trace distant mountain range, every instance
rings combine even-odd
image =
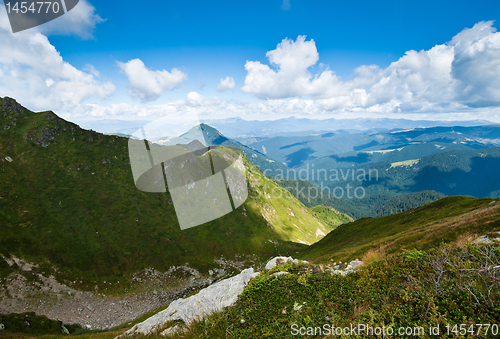
[[[192,128],[188,131],[178,137],[157,138],[154,142],[160,145],[171,145],[187,143],[196,136],[203,136],[204,140],[207,144],[207,146],[216,146],[220,145],[239,148],[243,153],[253,164],[257,166],[268,175],[274,176],[286,171],[287,167],[283,163],[273,160],[260,152],[242,144],[239,142],[228,138],[223,135],[216,129],[206,124],[201,124]]]
[[[100,119],[102,120],[88,121],[75,121],[80,127],[84,129],[97,131],[106,134],[119,134],[130,135],[137,131],[141,127],[151,122],[148,120],[130,120],[108,119]]]
[[[477,149],[500,146],[500,125],[467,127],[462,126],[444,127],[415,128],[384,133],[357,133],[347,134],[332,132],[303,136],[285,136],[262,138],[256,141],[245,143],[250,147],[292,168],[299,168],[308,163],[315,164],[316,168],[337,168],[348,167],[365,163],[384,162],[393,162],[414,159],[445,151],[456,150]]]
[[[0,98],[0,171],[2,178],[0,185],[0,254],[30,259],[34,263],[50,262],[58,270],[54,272],[59,278],[82,282],[75,287],[87,289],[106,281],[122,280],[122,287],[126,287],[126,280],[134,273],[147,266],[166,271],[170,266],[188,263],[203,272],[214,267],[215,258],[232,258],[236,255],[256,255],[264,260],[279,253],[292,253],[306,244],[315,242],[335,227],[352,219],[339,213],[324,213],[320,210],[310,210],[282,188],[262,174],[260,170],[245,158],[251,197],[241,206],[223,217],[198,227],[181,231],[169,193],[145,193],[136,188],[129,161],[128,139],[82,129],[50,112],[34,113],[26,109],[10,98]],[[220,144],[231,143],[216,131],[206,126],[200,126]],[[0,258],[0,278],[7,276],[14,269]],[[274,191],[282,193],[278,196],[269,194]],[[268,162],[263,155],[262,162]],[[207,153],[199,156],[209,157]]]
[[[500,196],[500,182],[497,174],[500,167],[500,125],[470,126],[462,126],[415,128],[384,133],[353,133],[349,134],[334,132],[320,133],[311,135],[246,138],[247,145],[288,166],[277,178],[279,183],[291,188],[291,192],[305,204],[319,204],[331,206],[355,218],[383,216],[413,208],[448,195],[467,195],[480,198]],[[313,196],[300,196],[302,191],[313,192]],[[323,189],[316,197],[314,185]]]
[[[205,120],[203,122],[215,128],[228,137],[235,138],[262,137],[285,136],[310,134],[316,132],[340,131],[340,133],[358,133],[356,132],[372,133],[414,128],[442,126],[479,126],[493,124],[485,120],[459,121],[437,121],[381,118],[380,119],[370,118],[342,119],[331,118],[322,120],[316,119],[300,118],[294,117],[269,121],[250,121],[235,117],[227,119],[215,120]]]
[[[448,126],[481,126],[494,124],[486,120],[456,121],[437,121],[381,118],[334,119],[332,118],[323,120],[293,117],[282,119],[261,121],[253,120],[245,120],[238,117],[224,119],[207,119],[200,121],[215,128],[227,137],[232,138],[266,137],[279,136],[306,135],[319,132],[338,131],[337,133],[372,133],[423,127]],[[152,122],[148,120],[133,120],[103,119],[101,120],[74,120],[80,127],[97,131],[103,133],[111,133],[132,134],[140,128]]]

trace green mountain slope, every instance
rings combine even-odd
[[[342,225],[320,241],[301,252],[299,256],[310,261],[298,264],[286,263],[262,272],[249,283],[234,305],[187,326],[185,334],[166,335],[167,338],[265,338],[291,338],[297,336],[308,336],[320,338],[341,337],[372,338],[393,337],[397,338],[414,337],[430,338],[439,337],[463,337],[467,327],[471,337],[491,338],[495,336],[475,324],[495,322],[499,314],[499,301],[497,297],[500,287],[496,278],[500,270],[500,254],[497,240],[485,245],[472,242],[480,235],[488,234],[497,239],[500,225],[500,202],[494,202],[490,199],[477,199],[465,197],[449,197],[408,212],[374,219],[368,218]],[[346,269],[350,260],[365,253],[369,248],[380,251],[364,258],[364,263],[354,269]]]
[[[438,248],[425,251],[417,250],[405,251],[379,261],[372,261],[361,268],[344,276],[330,273],[333,265],[295,264],[280,265],[253,278],[234,305],[187,326],[186,333],[167,334],[165,338],[288,338],[301,337],[330,338],[334,337],[345,338],[495,338],[497,334],[499,284],[492,277],[498,274],[500,259],[497,245],[468,245],[446,244]],[[145,338],[158,338],[156,333]],[[277,277],[276,272],[287,272]]]
[[[154,141],[160,145],[178,143],[186,143],[187,140],[193,140],[193,136],[200,135],[200,130],[209,146],[220,145],[239,148],[243,153],[251,162],[262,170],[266,175],[275,176],[286,171],[287,167],[283,164],[268,157],[259,152],[232,139],[227,138],[214,128],[206,124],[200,124],[199,126],[195,126],[185,133],[176,138],[161,138]]]
[[[445,197],[445,195],[431,190],[405,194],[391,192],[380,194],[372,194],[361,198],[347,199],[341,199],[334,196],[330,191],[326,190],[322,193],[318,187],[307,181],[303,180],[284,180],[274,179],[276,183],[284,187],[288,190],[299,200],[305,205],[309,207],[313,207],[317,205],[334,207],[332,208],[346,214],[354,219],[358,219],[368,217],[377,217],[384,216],[405,211],[409,209],[418,207]]]
[[[427,249],[439,246],[443,241],[448,242],[454,241],[460,234],[471,233],[483,234],[500,229],[500,203],[490,199],[479,199],[457,196],[444,198],[435,202],[404,212],[380,218],[364,218],[351,223],[341,225],[321,240],[301,252],[298,257],[308,260],[323,262],[331,259],[344,261],[360,258],[369,251],[382,249],[386,253],[395,253],[404,249]]]
[[[258,168],[245,159],[251,194],[245,204],[221,218],[200,226],[181,231],[176,216],[169,193],[144,193],[135,187],[128,156],[128,139],[80,129],[77,125],[64,121],[51,112],[33,113],[23,108],[12,99],[0,99],[0,193],[0,253],[6,257],[13,255],[35,263],[58,268],[54,273],[58,278],[82,280],[81,289],[102,280],[115,281],[145,267],[153,267],[159,270],[165,270],[172,266],[188,263],[193,267],[205,271],[213,266],[214,258],[233,258],[237,255],[256,255],[261,258],[267,258],[278,253],[292,253],[303,247],[296,242],[313,243],[331,230],[331,226],[320,223],[307,208],[282,188],[266,178]],[[12,270],[0,259],[0,274],[5,277]],[[282,195],[274,197],[273,190]]]
[[[470,195],[478,198],[491,197],[496,197],[500,195],[500,178],[497,173],[500,168],[500,148],[486,148],[475,150],[462,150],[448,151],[406,161],[372,164],[359,166],[339,171],[343,175],[338,175],[332,180],[315,180],[316,184],[330,187],[332,190],[336,187],[362,187],[367,195],[391,193],[412,193],[427,190],[434,190],[447,195]],[[371,173],[371,179],[357,177],[361,173]]]
[[[346,214],[341,213],[333,208],[319,205],[310,209],[315,217],[323,223],[329,226],[332,230],[340,225],[344,223],[352,222],[354,220]]]

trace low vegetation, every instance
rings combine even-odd
[[[399,252],[406,249],[414,249],[425,250],[437,247],[442,242],[452,242],[464,234],[471,233],[482,234],[500,229],[500,203],[490,199],[477,199],[469,197],[448,197],[429,204],[397,214],[378,218],[364,218],[340,226],[317,243],[307,248],[300,253],[300,258],[316,262],[341,261],[362,257],[370,251],[376,251],[381,249],[388,254]]]
[[[203,273],[216,267],[215,259],[262,260],[280,254],[292,254],[319,239],[341,223],[338,215],[322,216],[322,221],[331,220],[322,227],[311,211],[290,194],[263,175],[259,169],[245,158],[251,197],[235,211],[202,226],[181,231],[169,193],[146,193],[136,189],[130,167],[128,152],[128,139],[82,129],[50,112],[33,113],[9,98],[0,99],[0,174],[3,179],[0,183],[0,254],[7,258],[14,256],[39,265],[36,273],[52,274],[60,281],[80,290],[94,290],[95,286],[108,293],[119,293],[130,287],[129,283],[132,274],[151,267],[166,272],[170,267],[187,264]],[[21,270],[0,260],[0,279]]]
[[[323,240],[301,252],[298,256],[309,259],[309,263],[296,264],[288,263],[263,272],[251,281],[235,305],[220,312],[208,316],[184,328],[184,332],[171,334],[171,338],[292,338],[294,333],[314,331],[319,338],[328,337],[328,331],[354,326],[360,338],[369,336],[359,332],[359,325],[378,331],[384,327],[396,331],[409,331],[398,337],[413,337],[418,330],[425,337],[432,338],[438,326],[440,336],[461,337],[460,331],[471,337],[490,338],[499,329],[493,326],[481,328],[475,324],[495,324],[500,317],[500,305],[497,297],[500,285],[500,247],[498,242],[487,244],[476,243],[479,234],[497,238],[500,227],[500,204],[490,199],[477,199],[465,197],[449,197],[413,210],[382,218],[367,218],[339,226]],[[360,257],[364,263],[361,268],[344,276],[333,272],[334,267],[344,267],[348,261]],[[109,337],[109,331],[101,334],[85,334],[101,338]],[[157,332],[151,338],[162,338]]]
[[[500,332],[497,322],[500,316],[500,303],[498,299],[500,267],[500,247],[493,245],[477,245],[468,243],[462,246],[454,244],[444,244],[428,251],[410,250],[368,263],[359,271],[342,276],[329,273],[324,265],[291,265],[278,266],[252,280],[236,304],[220,313],[214,314],[190,326],[185,334],[177,334],[170,338],[293,338],[295,334],[313,334],[318,338],[325,338],[346,327],[350,330],[354,325],[355,331],[343,337],[382,337],[382,328],[398,337],[448,337],[492,337]],[[273,274],[282,270],[289,274],[277,276]],[[475,324],[493,324],[489,328]],[[370,336],[369,328],[373,329],[375,335]]]

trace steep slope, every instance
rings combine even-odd
[[[276,183],[287,189],[294,196],[305,205],[309,207],[313,207],[319,205],[332,207],[336,210],[346,214],[353,219],[358,219],[368,217],[377,217],[384,216],[405,211],[409,209],[418,207],[445,197],[445,194],[430,190],[426,190],[413,193],[399,193],[391,192],[379,194],[373,194],[358,198],[350,199],[342,199],[333,195],[332,191],[325,190],[321,193],[320,188],[309,182],[304,180],[286,180],[274,179]]]
[[[27,110],[10,98],[0,99],[0,171],[2,178],[0,185],[0,253],[6,257],[15,256],[40,265],[45,268],[56,267],[54,273],[57,278],[75,280],[73,287],[86,289],[107,281],[127,280],[133,273],[150,266],[163,272],[173,265],[187,264],[205,272],[215,266],[214,260],[221,257],[232,259],[239,255],[255,255],[259,258],[267,258],[278,253],[292,253],[303,246],[292,242],[313,243],[333,228],[319,222],[308,209],[282,188],[266,178],[259,169],[245,159],[251,196],[243,206],[221,218],[181,232],[169,193],[147,193],[139,191],[135,186],[128,158],[128,139],[80,129],[77,125],[64,121],[51,112],[34,113]],[[15,269],[0,259],[0,273],[3,278]]]
[[[444,198],[435,202],[404,212],[380,218],[365,218],[340,226],[318,242],[299,253],[300,258],[322,262],[329,260],[344,261],[356,258],[360,258],[370,250],[381,250],[387,253],[395,253],[403,249],[427,249],[439,246],[443,242],[452,242],[460,235],[466,233],[484,234],[500,229],[500,203],[490,199],[479,199],[458,196]]]
[[[287,167],[283,164],[270,158],[259,152],[234,140],[227,138],[214,128],[206,124],[201,124],[190,129],[190,130],[176,138],[166,137],[168,138],[160,138],[154,141],[160,145],[178,143],[185,143],[186,140],[191,140],[194,136],[202,134],[209,146],[218,145],[233,147],[240,149],[247,158],[267,175],[275,176],[286,171]]]
[[[321,206],[323,205],[318,205],[310,209],[316,218],[325,224],[330,226],[330,228],[334,229],[340,225],[344,223],[352,222],[354,220],[347,215],[342,213],[331,207]]]

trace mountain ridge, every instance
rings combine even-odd
[[[296,249],[301,246],[288,242],[299,240],[308,244],[317,238],[315,229],[319,227],[325,235],[330,230],[319,223],[308,209],[265,177],[255,166],[245,159],[252,198],[235,211],[206,225],[181,232],[168,194],[143,193],[135,187],[128,158],[127,139],[84,130],[50,112],[32,113],[10,98],[0,99],[0,117],[3,128],[0,132],[1,153],[0,170],[5,179],[0,186],[0,217],[4,226],[0,230],[0,250],[7,258],[11,253],[38,263],[47,260],[66,269],[65,274],[86,276],[89,282],[106,277],[116,280],[113,276],[140,269],[147,264],[166,270],[169,266],[188,263],[202,267],[213,266],[213,257],[231,256],[237,253],[257,253],[262,250],[268,256],[280,248]],[[282,196],[276,199],[264,191],[265,187],[282,191]],[[158,256],[161,250],[169,254],[161,261]],[[283,213],[288,216],[278,218]],[[204,256],[212,259],[205,261]]]

